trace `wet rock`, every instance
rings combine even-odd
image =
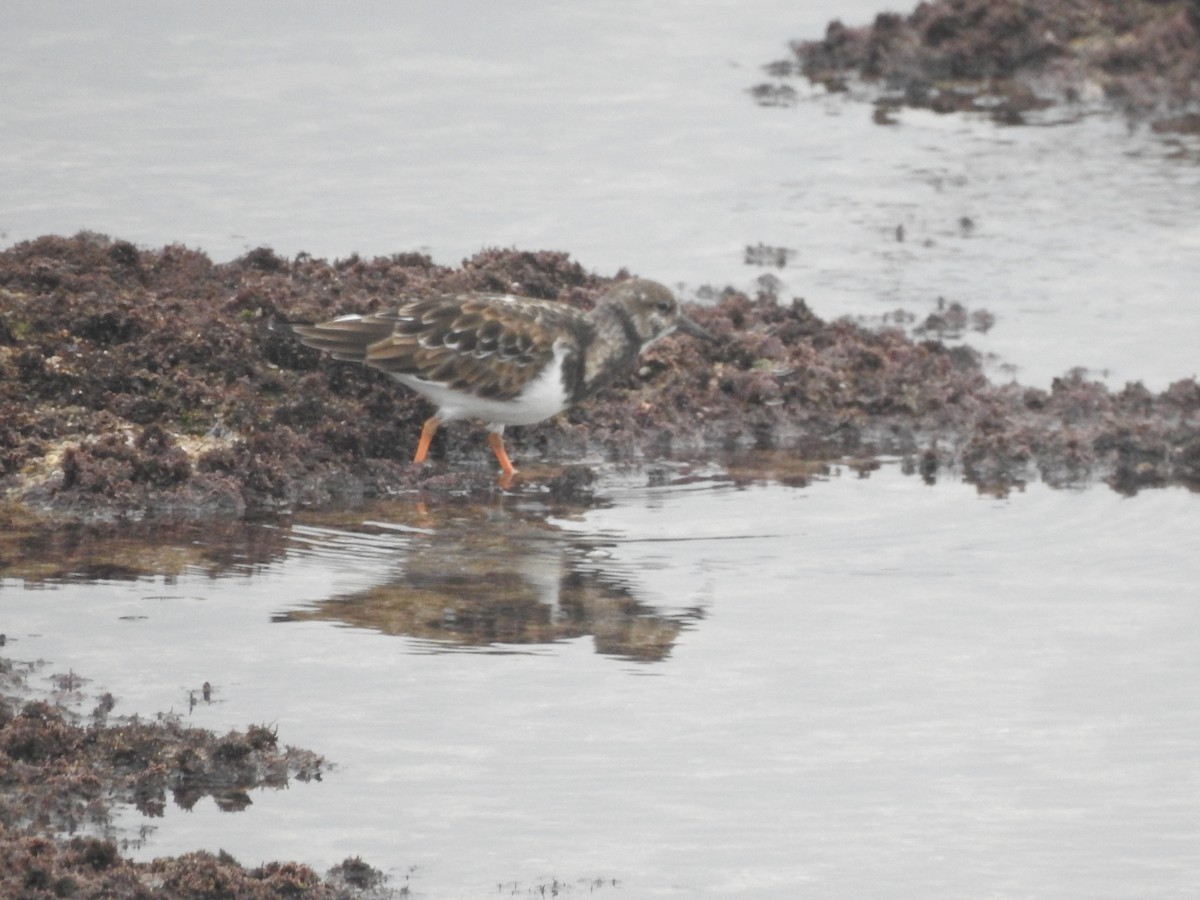
[[[575,504],[585,504],[593,500],[597,478],[596,473],[591,467],[580,465],[570,465],[564,467],[546,482],[546,487],[549,493],[556,501]]]
[[[794,105],[797,101],[799,96],[796,89],[787,84],[769,83],[762,83],[750,88],[750,94],[759,105],[769,107],[781,107]]]
[[[783,269],[796,254],[794,250],[783,247],[768,245],[760,242],[754,245],[748,245],[744,252],[744,261],[746,265],[764,267],[769,266]]]
[[[115,839],[95,834],[109,827],[113,804],[132,803],[146,815],[162,815],[168,791],[184,807],[204,796],[212,796],[223,809],[234,810],[250,802],[249,790],[263,786],[284,787],[290,778],[317,778],[328,763],[311,752],[279,747],[275,731],[258,725],[223,736],[181,725],[176,718],[78,723],[70,713],[44,700],[28,699],[23,668],[10,660],[0,659],[0,838],[0,896],[33,898],[74,897],[186,898],[233,897],[262,898],[296,897],[324,900],[386,896],[385,877],[358,859],[347,860],[325,878],[299,862],[270,862],[248,870],[226,854],[199,852],[142,864],[125,860]],[[115,700],[100,698],[107,717]]]
[[[1060,0],[1038,4],[1015,0],[935,0],[918,4],[911,14],[880,13],[871,25],[850,28],[838,21],[830,23],[822,40],[793,43],[794,60],[769,64],[768,71],[779,79],[795,71],[832,91],[844,90],[853,78],[879,87],[883,104],[921,107],[944,113],[967,111],[984,112],[1004,124],[1021,124],[1026,113],[1060,102],[1074,103],[1097,91],[1135,116],[1162,116],[1164,121],[1187,122],[1170,112],[1200,99],[1200,8],[1194,3],[1170,3],[1147,0]]]
[[[521,290],[587,308],[606,285],[562,254],[489,250],[450,270],[416,254],[327,262],[302,255],[288,261],[259,250],[223,266],[182,247],[141,250],[90,233],[25,242],[0,253],[0,479],[10,520],[19,507],[71,520],[234,518],[358,504],[408,490],[485,497],[499,490],[480,430],[464,422],[438,434],[428,465],[408,463],[427,408],[419,398],[367,367],[330,360],[269,327],[272,319],[316,318],[386,308],[400,294],[431,290]],[[712,292],[709,305],[688,310],[720,342],[668,339],[647,351],[638,369],[586,404],[537,427],[511,429],[508,437],[526,488],[580,496],[591,489],[569,466],[586,453],[623,461],[773,448],[828,455],[886,453],[917,456],[936,441],[938,474],[957,472],[991,488],[1041,475],[1054,483],[1108,479],[1121,490],[1195,481],[1194,445],[1200,408],[1194,379],[1156,395],[1134,385],[1116,393],[1076,372],[1056,380],[1050,392],[989,383],[974,350],[942,341],[990,325],[991,317],[949,301],[923,323],[916,341],[898,329],[819,319],[802,299],[780,298],[766,289],[754,296],[734,291]],[[538,459],[557,464],[555,472],[538,471]]]

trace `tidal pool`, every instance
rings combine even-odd
[[[335,764],[322,782],[254,793],[248,810],[224,814],[209,800],[149,821],[130,809],[118,819],[125,839],[154,826],[130,851],[136,859],[221,847],[245,863],[293,857],[323,869],[357,853],[421,897],[520,895],[545,887],[626,897],[963,896],[1127,897],[1185,895],[1200,874],[1194,850],[1200,819],[1200,609],[1196,495],[1176,488],[1123,497],[1103,487],[1069,492],[1033,485],[1000,499],[953,482],[929,486],[891,462],[874,471],[796,466],[777,456],[738,466],[609,472],[593,509],[555,508],[543,495],[499,495],[483,509],[434,501],[389,504],[354,520],[263,525],[231,544],[194,533],[168,554],[172,574],[137,578],[5,579],[0,588],[8,655],[85,675],[87,692],[112,691],[119,715],[173,710],[213,730],[267,722],[285,742],[319,751]]]

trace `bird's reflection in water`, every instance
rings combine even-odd
[[[593,549],[573,535],[569,538],[546,521],[545,513],[529,517],[491,508],[459,514],[412,536],[397,553],[393,574],[383,583],[325,599],[276,617],[276,621],[333,621],[430,642],[424,649],[434,651],[486,648],[495,652],[519,652],[537,646],[591,635],[598,653],[650,663],[666,659],[685,624],[702,616],[699,609],[660,610],[639,602],[629,576],[603,570]]]

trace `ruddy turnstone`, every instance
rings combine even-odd
[[[588,313],[557,302],[495,294],[433,295],[407,301],[392,311],[363,315],[346,315],[321,324],[289,326],[305,345],[331,353],[337,359],[363,363],[386,372],[433,403],[437,411],[424,422],[413,462],[423,463],[440,423],[461,419],[482,419],[489,431],[488,441],[507,482],[516,471],[503,444],[505,426],[540,422],[584,400],[618,377],[632,370],[641,352],[676,329],[706,340],[716,340],[680,310],[677,300],[665,286],[650,280],[630,279],[613,286]]]

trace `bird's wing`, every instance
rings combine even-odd
[[[554,359],[556,341],[567,341],[569,352],[577,347],[582,314],[560,303],[492,295],[474,295],[463,297],[428,297],[408,302],[393,311],[363,318],[363,327],[381,335],[366,348],[365,363],[395,376],[412,376],[491,399],[510,400],[519,395],[526,384]]]

